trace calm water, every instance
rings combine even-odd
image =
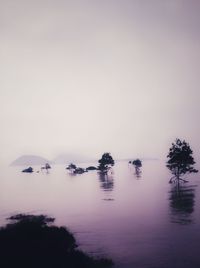
[[[111,257],[116,262],[116,267],[125,268],[200,268],[200,257],[199,253],[200,237],[200,195],[199,174],[190,176],[190,182],[181,186],[179,190],[173,185],[167,184],[170,176],[162,161],[144,161],[142,169],[141,177],[136,177],[133,167],[128,166],[127,162],[118,162],[114,168],[113,174],[108,177],[100,176],[95,170],[84,174],[73,176],[68,173],[64,166],[58,165],[53,167],[49,174],[44,172],[29,174],[20,173],[22,167],[1,167],[2,174],[0,182],[0,221],[1,225],[5,223],[5,218],[14,213],[44,213],[55,217],[57,224],[67,226],[75,235],[82,249],[94,255]]]

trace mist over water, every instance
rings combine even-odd
[[[199,87],[199,73],[200,67],[199,52],[200,44],[199,27],[200,23],[199,12],[200,5],[198,1],[173,0],[167,1],[147,0],[141,1],[136,0],[84,1],[50,1],[0,0],[0,16],[2,20],[0,40],[1,58],[0,103],[1,111],[0,115],[1,129],[0,147],[1,151],[0,162],[9,163],[23,154],[33,154],[52,159],[63,153],[78,153],[98,159],[104,151],[111,152],[114,158],[145,157],[165,158],[166,152],[174,138],[186,139],[197,154],[200,150],[199,139],[200,130],[198,121],[200,92]]]
[[[55,0],[0,0],[0,110],[0,122],[1,126],[0,141],[0,223],[4,224],[7,217],[16,213],[30,213],[45,214],[55,217],[57,225],[65,225],[73,231],[82,249],[96,256],[106,255],[114,260],[117,268],[200,268],[199,252],[200,232],[200,195],[198,174],[189,176],[189,183],[177,187],[168,183],[170,175],[165,166],[167,154],[172,142],[177,138],[184,139],[190,144],[196,164],[196,168],[200,170],[200,126],[199,122],[200,106],[199,74],[200,66],[200,15],[200,1],[174,0],[161,1],[157,0]],[[110,152],[116,163],[112,174],[105,176],[94,171],[78,175],[70,175],[62,164],[77,163],[82,159],[96,161],[105,152]],[[38,156],[44,159],[44,164],[52,160],[61,165],[54,165],[48,174],[37,166],[33,166],[35,172],[31,174],[21,173],[22,169],[28,167],[10,166],[13,161],[24,155],[32,155],[38,162]],[[142,158],[143,165],[140,174],[127,161],[115,161],[120,159],[135,159]],[[143,161],[145,159],[159,159],[156,161]]]
[[[5,223],[5,218],[15,213],[21,212],[39,214],[47,214],[56,218],[56,224],[67,226],[75,235],[79,243],[80,248],[96,256],[107,256],[112,258],[118,267],[122,268],[141,267],[172,267],[179,268],[198,267],[200,263],[198,250],[200,223],[199,215],[200,211],[200,201],[199,174],[189,175],[189,183],[181,185],[178,192],[175,185],[168,184],[170,175],[162,161],[143,161],[140,177],[136,176],[134,167],[123,161],[116,163],[112,173],[108,177],[98,174],[97,170],[79,175],[70,175],[63,165],[53,166],[49,173],[44,172],[28,174],[21,173],[21,167],[4,167],[3,176],[0,183],[0,218],[1,224]],[[38,167],[34,167],[35,172]]]

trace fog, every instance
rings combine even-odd
[[[0,0],[0,102],[1,110],[0,114],[1,132],[0,138],[1,162],[10,162],[22,154],[37,154],[51,159],[60,153],[73,152],[98,158],[104,151],[109,151],[115,158],[142,157],[165,158],[169,147],[176,137],[183,138],[190,143],[197,157],[200,151],[200,126],[198,117],[200,113],[200,92],[199,88],[200,66],[200,2],[195,0],[162,0],[86,0],[74,1],[16,0]]]

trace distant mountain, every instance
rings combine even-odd
[[[121,161],[133,161],[133,160],[138,158],[142,160],[143,161],[155,161],[159,160],[159,158],[155,158],[151,157],[153,158],[149,157],[143,158],[138,157],[134,157],[134,158],[118,159],[116,160]]]
[[[26,166],[37,165],[44,165],[46,163],[50,163],[50,161],[42,157],[34,155],[24,155],[18,158],[10,164],[13,166],[20,165]]]
[[[79,163],[85,163],[94,162],[96,159],[88,157],[83,155],[71,154],[63,154],[59,155],[52,161],[56,164],[61,164],[76,163],[74,164]]]

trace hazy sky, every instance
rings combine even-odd
[[[0,0],[0,117],[1,129],[0,142],[1,160],[12,160],[22,154],[36,154],[52,159],[57,153],[74,152],[87,155],[98,156],[105,151],[109,151],[116,157],[145,156],[164,157],[171,142],[177,137],[184,138],[190,143],[196,154],[200,154],[200,90],[199,86],[200,72],[200,0],[194,0],[40,0]]]

